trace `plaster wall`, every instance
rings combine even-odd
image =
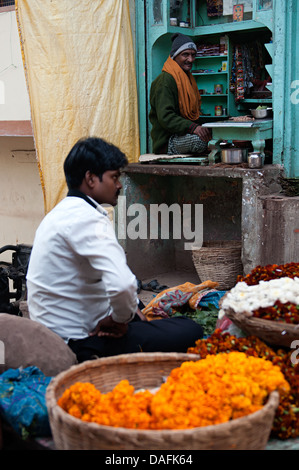
[[[36,229],[44,215],[43,195],[39,177],[33,138],[31,137],[0,137],[0,247],[9,244],[32,244]],[[1,254],[1,260],[7,261],[11,261],[11,253]]]
[[[29,97],[26,85],[24,70],[23,66],[17,25],[15,11],[0,11],[0,121],[22,121],[30,120],[30,110]]]

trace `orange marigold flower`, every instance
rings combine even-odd
[[[198,340],[193,348],[189,348],[187,352],[196,354],[203,358],[210,354],[218,354],[222,352],[229,352],[236,351],[243,352],[248,356],[258,357],[266,360],[279,367],[290,386],[289,391],[280,391],[280,403],[275,415],[271,436],[281,439],[286,439],[299,436],[299,363],[294,365],[291,359],[292,350],[282,348],[275,350],[270,347],[258,338],[254,336],[250,336],[237,338],[227,332],[223,332],[217,328],[209,338]]]
[[[135,392],[134,387],[126,380],[120,381],[110,393],[103,394],[91,384],[76,383],[64,392],[58,403],[65,411],[82,420],[110,426],[144,429],[187,429],[195,427],[218,424],[254,412],[262,407],[271,391],[278,390],[283,393],[287,393],[290,388],[279,367],[264,359],[248,356],[242,352],[233,352],[214,355],[208,355],[204,360],[184,362],[180,367],[173,369],[165,382],[155,394],[147,390]]]

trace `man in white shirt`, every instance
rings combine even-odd
[[[125,254],[116,237],[107,213],[101,204],[116,205],[118,196],[122,186],[120,180],[120,170],[128,163],[125,155],[116,147],[98,138],[89,138],[78,141],[71,150],[64,163],[64,170],[69,193],[42,221],[36,233],[31,254],[27,275],[28,303],[30,318],[40,322],[63,338],[77,356],[79,362],[92,358],[133,352],[166,351],[186,352],[187,348],[202,336],[202,328],[187,318],[177,318],[147,322],[143,316],[138,308],[137,281],[127,264]]]

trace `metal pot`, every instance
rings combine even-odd
[[[248,155],[248,164],[249,168],[254,169],[262,168],[264,164],[264,156],[257,152],[253,152]]]
[[[267,117],[268,113],[268,109],[264,108],[262,109],[252,109],[250,110],[252,115],[257,119],[262,119],[266,117]]]
[[[232,164],[237,164],[242,163],[247,161],[247,159],[248,149],[244,148],[243,149],[239,148],[230,148],[226,149],[221,150],[221,159],[223,163]]]

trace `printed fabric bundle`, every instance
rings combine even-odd
[[[46,389],[52,377],[46,377],[36,366],[32,366],[22,369],[9,369],[0,375],[0,414],[13,429],[22,437],[34,436],[45,437],[51,435],[45,397]]]
[[[198,285],[189,282],[173,287],[164,290],[151,300],[141,312],[150,320],[161,318],[167,318],[173,315],[183,307],[186,306],[195,311],[206,296],[209,296],[209,303],[213,303],[218,305],[218,300],[223,296],[225,292],[217,291],[218,282],[206,281]]]

